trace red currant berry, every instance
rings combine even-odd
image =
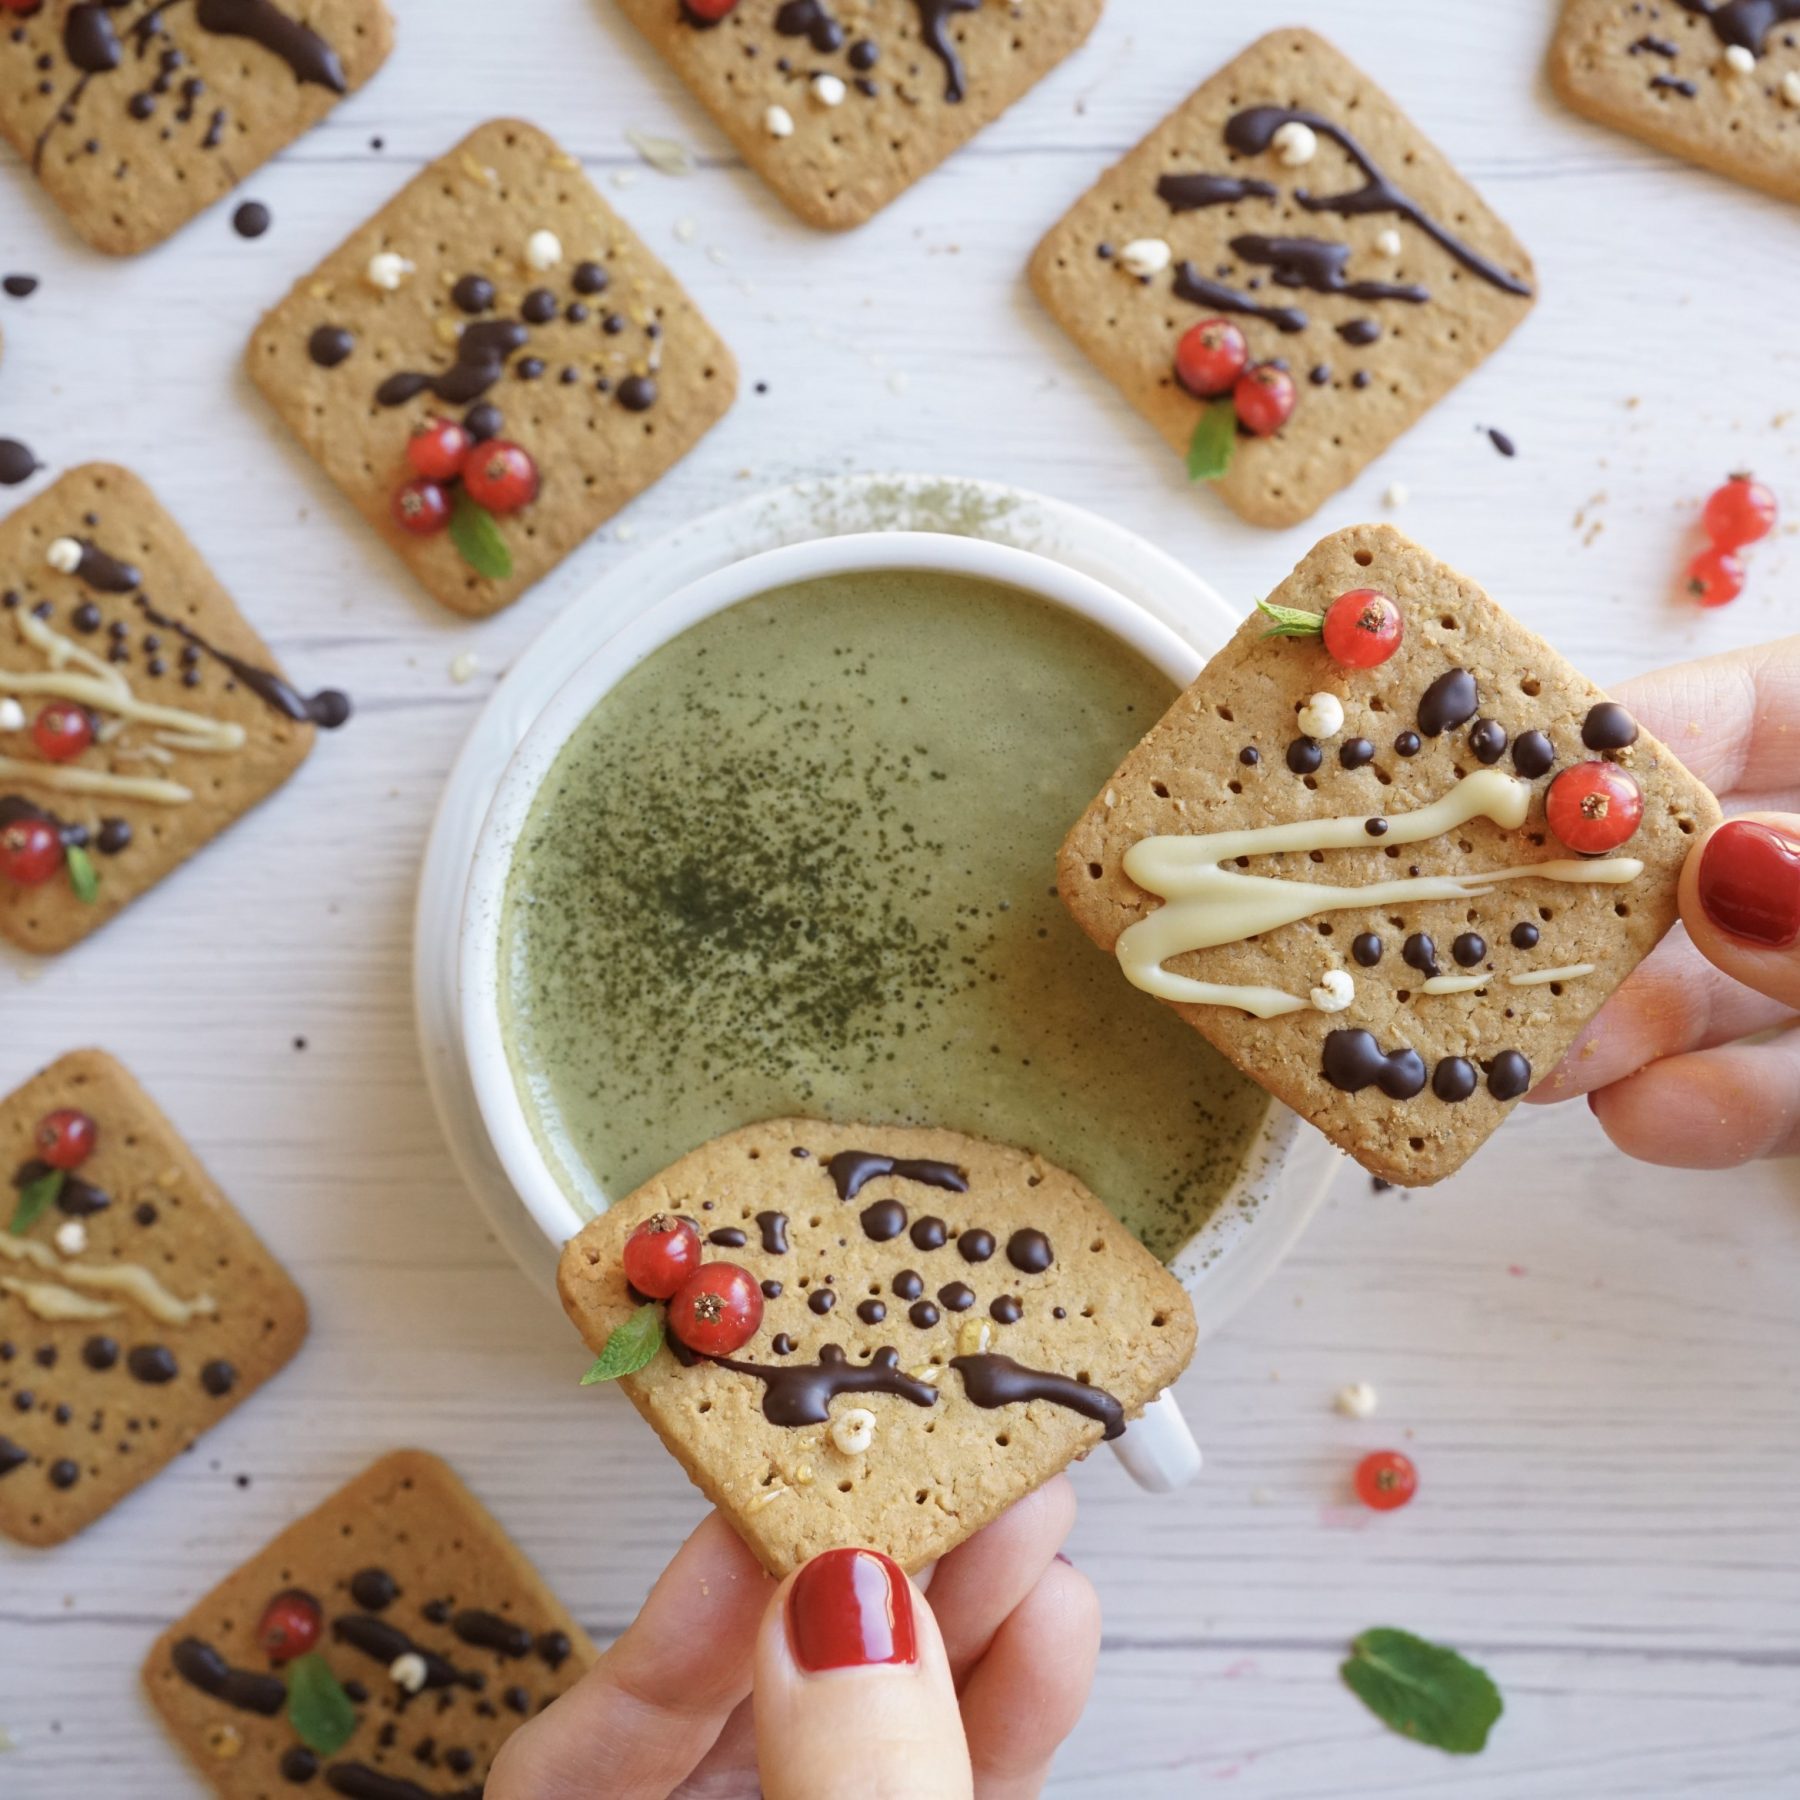
[[[1689,562],[1686,572],[1686,591],[1703,607],[1716,607],[1729,603],[1741,593],[1746,579],[1746,570],[1742,560],[1730,550],[1717,546],[1699,553]]]
[[[89,1115],[74,1109],[59,1109],[44,1116],[36,1127],[34,1141],[38,1157],[52,1168],[68,1171],[80,1167],[94,1151],[97,1138],[97,1126]]]
[[[1703,526],[1713,545],[1727,551],[1739,549],[1768,535],[1776,523],[1778,511],[1777,503],[1770,489],[1747,474],[1739,473],[1732,476],[1707,499],[1703,513]]]
[[[455,478],[473,443],[470,433],[459,423],[434,417],[419,426],[410,437],[406,449],[406,461],[416,475],[428,481],[445,482]]]
[[[1391,1511],[1406,1505],[1416,1494],[1418,1483],[1417,1469],[1408,1457],[1397,1451],[1378,1451],[1366,1456],[1357,1466],[1354,1476],[1354,1486],[1358,1498],[1373,1511]]]
[[[72,702],[54,700],[41,710],[32,726],[33,740],[44,757],[55,762],[66,762],[78,756],[90,746],[94,736],[93,721],[86,709]]]
[[[729,1355],[747,1343],[762,1325],[763,1298],[755,1278],[739,1265],[719,1262],[701,1265],[668,1302],[668,1326],[687,1348],[704,1355]]]
[[[1238,377],[1232,392],[1239,421],[1249,432],[1258,437],[1272,436],[1285,424],[1295,408],[1297,391],[1290,374],[1267,362],[1254,365]]]
[[[721,21],[735,9],[740,0],[683,0],[684,8],[701,22],[712,24]]]
[[[42,4],[44,0],[0,0],[0,10],[21,14],[35,12]]]
[[[1404,629],[1402,616],[1396,603],[1380,591],[1366,588],[1345,592],[1334,601],[1325,614],[1322,631],[1325,647],[1334,660],[1345,667],[1373,668],[1387,661],[1400,647]]]
[[[433,534],[447,526],[451,513],[451,504],[444,487],[435,481],[415,480],[404,485],[396,491],[392,504],[392,514],[396,522],[408,532],[423,536]]]
[[[12,822],[0,828],[0,879],[20,886],[35,887],[50,879],[65,863],[64,849],[59,832],[45,820],[26,819]]]
[[[518,445],[502,440],[494,440],[478,446],[465,461],[462,472],[463,483],[471,498],[491,512],[501,514],[516,511],[534,498],[538,490],[538,471],[531,456]]]
[[[1553,832],[1568,849],[1583,855],[1605,854],[1624,844],[1637,830],[1643,815],[1643,795],[1632,775],[1616,765],[1598,760],[1565,768],[1551,784],[1546,797],[1547,818]]]
[[[288,1589],[277,1594],[268,1604],[257,1627],[257,1641],[273,1663],[284,1664],[313,1649],[321,1635],[323,1619],[319,1602],[311,1595],[299,1589]]]
[[[1230,391],[1244,370],[1249,352],[1242,330],[1225,319],[1212,318],[1190,327],[1178,343],[1175,359],[1177,378],[1188,392],[1200,398],[1214,398]]]
[[[666,1299],[675,1294],[701,1266],[702,1248],[698,1232],[691,1222],[659,1211],[639,1225],[627,1240],[621,1255],[626,1278],[637,1291],[653,1299]]]

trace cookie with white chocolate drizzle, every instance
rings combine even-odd
[[[308,1317],[302,1296],[133,1077],[109,1055],[91,1050],[69,1053],[0,1102],[0,1534],[33,1546],[57,1543],[77,1533],[160,1469],[282,1367],[304,1339]]]
[[[29,951],[63,951],[107,921],[284,782],[310,750],[315,728],[336,728],[349,718],[350,702],[334,689],[307,695],[291,685],[196,551],[144,485],[126,470],[99,464],[77,468],[0,523],[0,932]]]
[[[1469,581],[1387,526],[1361,526],[1325,538],[1246,622],[1124,763],[1071,832],[1059,859],[1059,891],[1078,923],[1119,962],[1122,1004],[1140,1003],[1125,984],[1162,1001],[1377,1175],[1412,1188],[1451,1174],[1566,1051],[1581,1026],[1675,921],[1677,878],[1688,847],[1720,816],[1714,799],[1668,750]]]
[[[654,1219],[699,1233],[699,1257],[738,1266],[761,1302],[731,1350],[695,1350],[682,1341],[682,1299],[669,1302],[666,1344],[621,1383],[675,1456],[771,1571],[781,1575],[822,1549],[853,1543],[882,1549],[910,1570],[932,1560],[1100,1441],[1114,1437],[1188,1363],[1196,1335],[1183,1289],[1073,1176],[1032,1154],[948,1131],[788,1119],[747,1127],[696,1150],[586,1227],[564,1250],[558,1283],[568,1315],[597,1353],[649,1303],[627,1281],[624,1251],[637,1229]]]

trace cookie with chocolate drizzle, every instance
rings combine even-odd
[[[564,1248],[558,1284],[569,1317],[596,1351],[639,1304],[622,1274],[622,1245],[638,1224],[658,1211],[690,1216],[704,1235],[732,1232],[732,1247],[706,1254],[747,1268],[768,1296],[757,1335],[730,1356],[698,1356],[674,1339],[623,1387],[694,1481],[777,1576],[834,1545],[875,1546],[911,1570],[935,1559],[1099,1442],[1113,1437],[1188,1364],[1196,1338],[1192,1309],[1182,1288],[1075,1177],[1032,1154],[948,1131],[782,1119],[742,1129],[701,1147],[597,1218]],[[835,1426],[856,1407],[875,1417],[874,1442],[858,1450]]]
[[[76,1534],[158,1472],[283,1367],[307,1334],[307,1309],[302,1295],[131,1074],[103,1051],[70,1052],[0,1102],[0,1536],[31,1545],[57,1544]],[[85,1113],[96,1127],[92,1154],[58,1181],[39,1155],[36,1130],[45,1116],[65,1108]]]
[[[419,1450],[399,1450],[384,1457],[272,1540],[164,1632],[142,1666],[143,1685],[168,1729],[221,1800],[256,1800],[303,1789],[363,1800],[478,1800],[496,1754],[521,1723],[568,1690],[595,1658],[595,1647],[503,1529],[445,1463]],[[287,1715],[288,1670],[273,1664],[258,1639],[258,1623],[277,1594],[317,1615],[319,1651],[348,1699],[355,1723],[345,1741],[327,1754],[307,1747]],[[395,1675],[401,1658],[415,1659],[416,1688]],[[218,1753],[223,1734],[233,1753]]]
[[[1121,967],[1119,1005],[1164,1003],[1378,1177],[1414,1189],[1454,1173],[1534,1084],[1550,1077],[1584,1024],[1677,919],[1676,883],[1688,849],[1721,817],[1715,799],[1672,752],[1468,580],[1390,527],[1366,524],[1324,538],[1267,600],[1285,634],[1271,634],[1269,612],[1255,612],[1117,770],[1067,837],[1059,859],[1058,892],[1079,924]],[[1606,854],[1579,855],[1557,842],[1544,799],[1560,771],[1601,759],[1625,769],[1644,798],[1641,822]],[[1398,648],[1372,668],[1342,666],[1308,628],[1342,595],[1370,588],[1394,602],[1402,623]],[[1283,757],[1302,711],[1337,725],[1316,763]]]
[[[1052,316],[1178,453],[1186,453],[1207,405],[1175,377],[1175,347],[1188,327],[1221,314],[1243,329],[1253,361],[1284,360],[1300,387],[1286,426],[1269,438],[1238,437],[1229,469],[1213,483],[1224,500],[1251,523],[1286,527],[1310,516],[1498,347],[1532,308],[1535,284],[1530,258],[1506,226],[1388,96],[1319,36],[1289,28],[1261,38],[1199,88],[1086,194],[1040,243],[1031,263],[1032,286]],[[1126,246],[1155,246],[1152,258],[1121,256]]]
[[[380,0],[59,0],[32,8],[13,7],[0,20],[0,130],[85,240],[108,254],[134,254],[155,245],[225,194],[371,78],[391,51],[394,24]]]

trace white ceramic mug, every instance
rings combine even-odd
[[[799,582],[869,570],[936,571],[1016,588],[1089,619],[1141,654],[1178,686],[1189,684],[1203,660],[1191,644],[1114,589],[1048,558],[981,539],[907,532],[862,534],[797,543],[747,558],[669,594],[620,628],[575,669],[521,742],[501,780],[480,834],[464,899],[459,950],[461,1030],[470,1079],[491,1144],[526,1210],[554,1250],[581,1228],[583,1217],[546,1157],[519,1094],[504,1040],[500,1003],[500,916],[515,850],[537,792],[572,734],[613,687],[645,658],[703,619],[757,595]],[[1201,1229],[1171,1258],[1171,1268],[1193,1295],[1202,1328],[1233,1310],[1274,1267],[1305,1223],[1330,1172],[1323,1140],[1274,1103],[1232,1187]],[[1170,1491],[1194,1479],[1201,1455],[1172,1398],[1163,1394],[1115,1445],[1134,1478],[1152,1491]],[[585,1175],[583,1198],[596,1207],[609,1200]],[[1149,1004],[1120,984],[1119,1004]],[[571,1153],[564,1173],[572,1175],[580,1161]]]

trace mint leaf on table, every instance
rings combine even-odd
[[[1304,610],[1276,605],[1260,599],[1255,602],[1258,611],[1274,622],[1264,636],[1277,637],[1298,637],[1322,635],[1325,615]]]
[[[1362,1632],[1353,1642],[1351,1657],[1341,1665],[1342,1679],[1373,1713],[1396,1732],[1454,1754],[1479,1754],[1503,1711],[1502,1697],[1489,1675],[1454,1651],[1397,1628],[1379,1627]]]
[[[1191,438],[1187,458],[1189,479],[1197,482],[1217,479],[1228,471],[1236,445],[1238,421],[1234,402],[1228,397],[1211,401],[1201,414]]]
[[[499,580],[509,577],[514,569],[510,551],[492,514],[458,488],[449,525],[450,535],[457,549],[467,563],[486,579]]]
[[[77,898],[88,905],[94,903],[98,895],[99,879],[90,855],[86,849],[77,845],[68,845],[65,849],[65,860],[70,881]]]
[[[66,1177],[65,1170],[51,1169],[26,1184],[19,1191],[19,1198],[8,1228],[10,1235],[22,1236],[54,1203],[61,1193]]]
[[[355,1731],[358,1721],[354,1706],[324,1657],[317,1650],[301,1655],[287,1666],[287,1719],[300,1738],[311,1750],[322,1756],[331,1756],[341,1749]]]
[[[611,1333],[601,1353],[580,1382],[584,1387],[638,1372],[654,1358],[664,1342],[661,1309],[651,1302],[636,1309],[629,1319]]]

